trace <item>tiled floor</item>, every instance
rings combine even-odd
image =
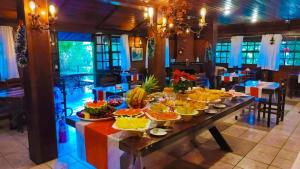
[[[300,149],[300,102],[296,105],[287,105],[288,113],[285,117],[285,121],[270,129],[265,127],[264,122],[252,125],[242,121],[249,121],[252,117],[246,116],[240,117],[241,120],[235,120],[235,116],[238,112],[221,123],[217,126],[222,132],[225,138],[233,149],[233,152],[229,153],[222,152],[211,136],[209,132],[204,132],[197,136],[197,140],[199,143],[198,147],[193,146],[188,139],[183,139],[161,150],[151,154],[145,159],[145,164],[148,169],[200,169],[204,168],[221,169],[258,169],[262,168],[269,169],[290,169]],[[69,138],[67,143],[59,144],[59,158],[40,165],[36,165],[29,160],[28,149],[27,132],[20,133],[6,129],[8,125],[5,121],[0,124],[0,169],[26,169],[30,168],[35,169],[91,169],[94,168],[79,159],[76,154],[76,137],[74,128],[69,128],[68,132]]]

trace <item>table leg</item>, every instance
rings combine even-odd
[[[213,127],[209,129],[210,133],[211,133],[215,140],[218,144],[222,150],[230,152],[232,152],[232,149],[231,148],[224,138],[216,127]]]
[[[272,106],[271,108],[272,102],[272,94],[269,94],[269,99],[268,106],[269,104],[268,110],[268,114],[267,127],[270,127],[271,115],[271,110]]]

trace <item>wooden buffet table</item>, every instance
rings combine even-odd
[[[139,168],[143,168],[141,160],[143,156],[145,156],[166,146],[184,137],[188,136],[192,136],[191,142],[195,144],[195,137],[197,133],[202,131],[208,129],[222,150],[227,151],[232,151],[229,145],[215,126],[217,122],[223,118],[244,107],[250,104],[255,101],[255,98],[251,96],[247,96],[236,99],[236,101],[228,101],[224,103],[228,105],[228,107],[224,109],[220,109],[218,114],[211,115],[204,113],[200,113],[200,115],[193,117],[192,121],[186,122],[180,121],[175,123],[173,127],[172,132],[169,132],[166,136],[160,137],[152,137],[150,134],[149,137],[143,137],[131,136],[124,139],[120,139],[118,142],[118,149],[122,151],[126,156],[128,162],[128,158],[129,159],[131,167]],[[71,116],[66,119],[67,123],[72,126],[77,128],[79,126],[78,123],[86,123],[81,121],[75,116]],[[120,168],[128,168],[128,166],[124,167],[124,158],[121,158],[119,162],[120,162]],[[77,146],[86,146],[81,143]],[[114,157],[108,156],[108,161],[109,159]],[[101,122],[93,122],[96,123],[103,123]]]

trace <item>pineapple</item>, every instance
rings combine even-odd
[[[147,76],[141,87],[136,87],[136,88],[129,91],[126,99],[129,106],[133,108],[142,108],[146,105],[145,100],[146,96],[152,92],[159,87],[157,86],[158,82],[156,78],[152,75],[151,74],[148,78]]]
[[[146,93],[150,94],[152,92],[156,89],[158,88],[158,81],[155,77],[154,75],[149,75],[151,76],[146,77],[145,81],[143,82],[142,87],[146,92]]]

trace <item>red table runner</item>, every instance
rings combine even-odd
[[[98,169],[107,169],[108,167],[108,143],[107,139],[109,135],[110,135],[115,133],[119,131],[112,128],[113,120],[108,121],[94,122],[85,126],[84,132],[86,153],[86,159],[87,161]]]

